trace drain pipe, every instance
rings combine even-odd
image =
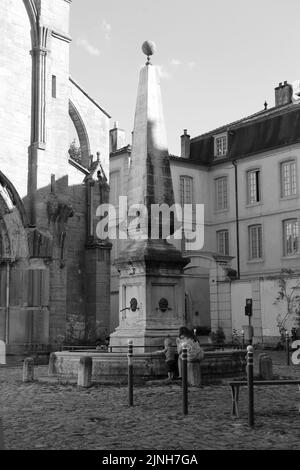
[[[240,253],[239,232],[239,221],[238,200],[238,183],[237,166],[237,162],[238,161],[234,160],[232,162],[234,166],[235,172],[235,197],[236,217],[236,236],[237,256],[237,278],[240,279]]]
[[[6,299],[5,318],[5,341],[6,345],[9,344],[9,315],[10,287],[10,266],[9,262],[7,262],[6,267]]]

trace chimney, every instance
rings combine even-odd
[[[275,88],[275,107],[284,105],[289,104],[292,102],[292,86],[285,81],[283,82],[285,83],[280,82],[278,86],[278,87]]]
[[[190,135],[187,134],[187,129],[184,129],[184,133],[181,137],[181,157],[184,158],[189,158],[190,156]]]
[[[114,128],[110,130],[110,153],[114,152],[126,146],[126,140],[125,142],[126,137],[125,132],[124,130],[118,128],[118,124],[117,120],[114,124]]]

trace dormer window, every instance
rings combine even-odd
[[[225,157],[227,155],[228,147],[228,142],[227,133],[224,133],[214,136],[214,157],[217,158]]]

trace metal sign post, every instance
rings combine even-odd
[[[186,415],[188,414],[188,390],[187,369],[187,346],[188,345],[184,344],[182,350],[182,382],[183,402],[183,414]]]
[[[242,350],[246,349],[245,348],[245,334],[244,330],[241,331],[242,339]]]
[[[253,367],[254,369],[253,360],[253,347],[248,345],[247,350],[247,371],[248,393],[248,422],[249,426],[253,427],[254,425],[254,396],[253,375]]]
[[[285,334],[286,350],[286,355],[287,365],[290,365],[290,359],[289,348],[289,344],[290,340],[288,331],[287,330]]]
[[[0,450],[5,450],[4,437],[3,431],[3,427],[1,417],[0,420]]]
[[[249,344],[252,345],[253,337],[253,333],[251,321],[252,311],[252,298],[247,298],[246,300],[245,311],[245,315],[248,316],[249,328]]]
[[[128,394],[129,406],[133,406],[133,341],[129,339],[128,344]]]

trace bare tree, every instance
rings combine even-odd
[[[295,280],[296,283],[296,273],[291,269],[282,268],[280,272],[279,278],[277,278],[279,290],[277,296],[274,301],[274,304],[284,303],[285,309],[283,313],[277,316],[277,324],[281,335],[285,333],[286,329],[285,326],[288,319],[293,315],[295,315],[293,319],[298,327],[300,327],[300,297],[299,293],[300,289],[300,280],[294,286],[289,286],[291,280]]]

